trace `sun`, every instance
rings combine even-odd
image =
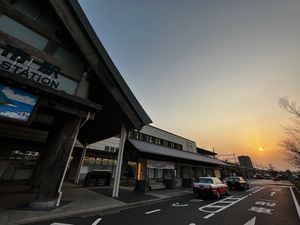
[[[257,149],[261,152],[263,152],[265,150],[261,147],[260,147]]]

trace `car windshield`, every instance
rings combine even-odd
[[[232,177],[228,179],[231,181],[240,181],[239,177]]]
[[[205,183],[212,184],[213,182],[213,180],[209,178],[199,178],[197,182],[201,183]]]

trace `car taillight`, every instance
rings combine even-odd
[[[212,192],[217,192],[217,188],[211,188],[212,190]]]

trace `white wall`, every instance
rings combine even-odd
[[[152,126],[147,125],[143,127],[140,132],[146,134],[156,137],[166,140],[176,143],[180,144],[183,146],[183,150],[196,153],[197,152],[196,147],[196,143],[193,141],[179,136]],[[189,143],[190,147],[188,147],[188,143]]]

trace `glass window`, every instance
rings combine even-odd
[[[161,144],[161,139],[160,138],[156,138],[156,144],[160,144],[159,145]]]
[[[210,178],[199,178],[201,179],[197,178],[196,177],[196,181],[200,183],[204,183],[213,184],[213,180]]]
[[[192,151],[193,150],[192,147],[192,143],[191,142],[187,142],[187,151]]]
[[[33,31],[19,23],[4,15],[3,15],[1,16],[0,17],[0,26],[2,30],[3,31],[12,36],[32,46],[41,50],[43,50],[47,44],[48,43],[48,39]]]
[[[135,139],[137,139],[138,141],[139,137],[139,133],[134,131],[134,135],[133,133]]]
[[[143,140],[144,138],[144,134],[140,133],[139,136],[139,140]]]
[[[75,55],[69,51],[61,47],[58,47],[58,48],[54,54],[54,58],[55,57],[59,59],[72,67],[80,71],[83,71],[83,63],[82,65],[80,58]]]
[[[167,147],[171,148],[171,142],[170,141],[166,141],[167,143]]]
[[[156,169],[156,177],[154,178],[158,179],[162,179],[163,175],[163,169]]]
[[[154,179],[154,168],[148,168],[149,179]]]
[[[129,138],[133,138],[134,137],[133,132],[134,131],[130,131],[128,135]]]
[[[164,140],[163,141],[163,146],[168,147],[168,141]]]

